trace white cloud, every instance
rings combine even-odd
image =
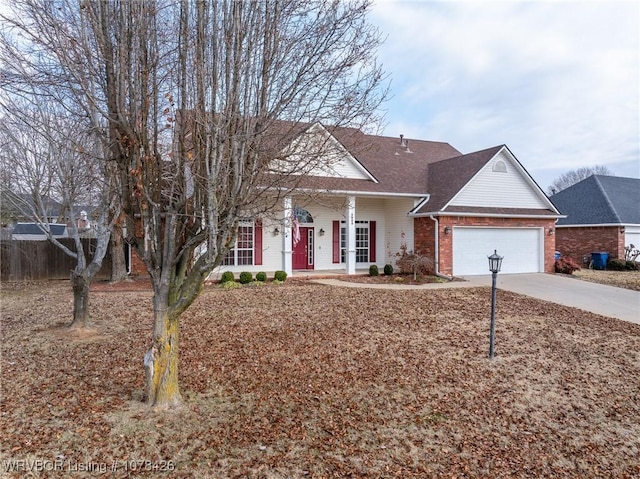
[[[640,3],[633,1],[607,2],[564,1],[560,2],[418,2],[384,1],[375,5],[371,19],[389,38],[379,54],[384,67],[391,75],[393,99],[385,106],[388,110],[386,134],[393,136],[400,133],[417,138],[446,141],[466,153],[505,142],[544,188],[558,173],[583,166],[626,163],[621,171],[611,168],[617,175],[640,176],[639,165],[640,60],[639,35]]]

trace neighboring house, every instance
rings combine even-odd
[[[0,198],[0,210],[2,233],[3,239],[16,239],[15,234],[21,235],[19,239],[40,239],[45,234],[37,227],[37,223],[33,221],[35,215],[34,211],[39,211],[40,207],[35,206],[33,198],[30,194],[18,194],[3,189]],[[40,201],[46,215],[42,220],[55,228],[55,237],[66,237],[71,228],[70,216],[61,203],[46,196],[41,196]],[[95,237],[95,232],[91,229],[92,224],[90,216],[86,211],[92,211],[93,207],[86,205],[76,205],[73,210],[80,211],[75,220],[78,230],[82,237]],[[37,231],[32,228],[23,226],[30,224],[36,226]],[[57,234],[61,231],[61,227],[65,227],[63,235]],[[16,227],[22,224],[16,232]]]
[[[610,259],[624,259],[626,246],[632,244],[640,248],[640,179],[600,175],[593,175],[565,189],[550,197],[555,206],[566,216],[558,221],[556,229],[556,247],[559,252],[580,262],[588,263],[593,252],[608,252]]]
[[[11,235],[11,240],[29,240],[44,241],[48,239],[46,235],[37,223],[17,223],[13,228]],[[48,227],[49,227],[53,237],[58,238],[67,238],[67,226],[64,224],[49,224]]]
[[[316,123],[308,131],[318,135],[319,140],[337,145],[337,155],[331,166],[313,170],[303,179],[300,191],[315,192],[315,200],[309,200],[309,194],[292,194],[284,199],[277,220],[249,218],[240,225],[236,243],[224,262],[214,273],[214,277],[224,271],[249,272],[285,270],[288,274],[316,270],[353,274],[374,264],[381,267],[388,263],[394,265],[403,246],[434,259],[437,273],[449,276],[489,274],[487,257],[496,251],[503,256],[502,273],[554,272],[555,221],[562,216],[505,144],[470,154],[462,154],[447,143],[368,135],[360,131],[345,129],[332,130]]]
[[[7,190],[3,190],[0,197],[1,213],[1,220],[3,225],[21,222],[29,222],[33,221],[33,212],[40,209],[34,205],[34,200],[32,196],[28,194],[17,194]],[[42,220],[51,223],[58,223],[62,209],[62,204],[55,200],[42,195],[40,201],[46,215]]]

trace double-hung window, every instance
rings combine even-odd
[[[226,266],[254,265],[254,260],[255,230],[253,222],[248,221],[244,221],[239,224],[237,236],[234,246],[227,254],[222,264]]]
[[[370,261],[370,221],[356,221],[355,237],[356,243],[356,262],[363,263]],[[341,262],[346,262],[346,224],[342,220],[340,230],[340,245],[341,250],[340,254]]]

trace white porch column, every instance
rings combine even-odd
[[[282,237],[282,270],[286,272],[288,277],[292,275],[292,246],[291,223],[291,218],[293,213],[292,206],[292,200],[290,196],[284,197],[283,208],[283,214],[282,223],[280,228]]]
[[[355,196],[349,196],[347,199],[347,203],[345,215],[346,217],[346,273],[351,275],[356,273],[356,235],[355,216],[356,200]]]

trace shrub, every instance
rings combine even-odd
[[[399,260],[396,261],[397,266],[399,267],[402,274],[413,274],[415,280],[418,275],[429,275],[433,273],[434,269],[434,262],[432,259],[417,252],[408,252],[408,253],[401,255]]]
[[[626,269],[632,271],[640,271],[640,263],[636,261],[626,261]]]
[[[266,282],[267,278],[267,274],[264,272],[258,272],[256,275],[256,281],[265,282]]]
[[[234,289],[241,288],[242,286],[240,283],[232,280],[233,281],[227,281],[223,283],[222,283],[221,287],[224,289]]]
[[[276,281],[283,282],[285,281],[287,277],[287,273],[285,271],[279,270],[274,273],[274,278]]]
[[[555,272],[565,274],[573,274],[574,271],[581,269],[577,262],[570,257],[564,256],[559,259],[555,261]]]
[[[612,259],[608,261],[607,265],[607,269],[617,271],[623,271],[627,269],[627,263],[625,260],[619,259]]]
[[[379,275],[379,271],[377,265],[370,265],[369,270],[369,276],[377,276]]]
[[[253,280],[253,275],[249,272],[244,271],[246,272],[241,272],[239,276],[239,282],[242,284],[247,284],[252,282]]]
[[[393,266],[390,264],[385,264],[384,269],[384,271],[383,269],[385,275],[392,275],[393,273]]]
[[[615,259],[610,259],[607,264],[607,269],[617,271],[636,271],[640,270],[640,263],[631,260]]]
[[[226,271],[222,273],[221,279],[221,283],[231,282],[235,281],[235,278],[233,273],[229,271]]]

